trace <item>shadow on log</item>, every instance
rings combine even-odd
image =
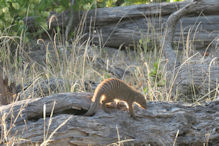
[[[190,105],[184,105],[181,103],[155,102],[148,102],[146,110],[139,108],[135,105],[135,110],[136,114],[142,116],[137,120],[133,120],[127,111],[115,109],[111,109],[111,114],[106,113],[100,108],[96,114],[91,117],[83,115],[89,107],[92,94],[88,93],[62,93],[42,98],[32,99],[20,101],[12,104],[0,107],[2,142],[9,144],[38,144],[61,145],[65,145],[69,144],[74,145],[86,145],[90,144],[97,145],[103,145],[115,143],[123,143],[129,145],[134,144],[136,145],[149,144],[153,146],[162,145],[173,145],[174,143],[178,145],[188,145],[199,146],[204,144],[215,145],[219,143],[219,112],[219,101],[215,101],[201,105],[196,106]],[[43,118],[43,108],[45,104],[47,117]],[[51,112],[54,114],[50,117]]]

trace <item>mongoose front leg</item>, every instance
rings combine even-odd
[[[128,103],[129,108],[129,112],[132,118],[134,118],[136,120],[137,119],[134,113],[133,108],[133,103]]]

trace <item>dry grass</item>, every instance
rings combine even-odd
[[[40,79],[46,80],[53,78],[58,78],[70,80],[71,83],[66,85],[60,92],[80,92],[85,91],[84,81],[90,81],[99,82],[106,78],[115,77],[110,73],[100,68],[100,69],[93,67],[97,58],[100,58],[106,62],[110,66],[119,67],[126,71],[128,71],[132,74],[128,75],[124,75],[122,78],[123,80],[139,89],[143,93],[147,92],[150,93],[156,93],[156,95],[150,95],[149,98],[151,100],[166,100],[160,92],[159,81],[157,81],[157,77],[150,75],[150,72],[155,69],[154,67],[155,61],[158,65],[159,69],[154,71],[162,76],[161,80],[165,81],[162,72],[160,64],[161,58],[157,51],[152,51],[155,49],[151,49],[151,51],[146,51],[140,48],[136,48],[132,50],[125,51],[106,48],[94,47],[89,46],[90,41],[88,40],[85,42],[80,43],[80,37],[76,37],[74,41],[69,44],[62,45],[62,43],[55,41],[48,41],[40,40],[32,43],[37,43],[44,46],[43,49],[45,49],[45,58],[37,61],[31,58],[30,53],[35,48],[30,48],[26,49],[24,44],[19,44],[14,48],[12,49],[10,45],[11,39],[4,40],[5,42],[2,52],[0,57],[2,58],[4,69],[4,74],[9,76],[10,81],[15,81],[18,86],[19,83],[23,87],[27,84],[34,86],[36,84],[42,80]],[[15,51],[15,54],[12,55],[11,49]],[[29,44],[30,47],[33,44]],[[23,45],[23,48],[19,47]]]

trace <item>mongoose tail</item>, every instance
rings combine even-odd
[[[100,101],[102,94],[101,92],[97,92],[97,90],[95,90],[94,97],[93,95],[94,101],[90,106],[89,109],[85,114],[85,116],[90,116],[94,114],[95,114],[95,112],[97,109],[100,103]]]

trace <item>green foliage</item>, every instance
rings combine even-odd
[[[171,2],[171,0],[97,0],[97,6],[98,8],[103,7],[108,7],[121,6],[125,6],[139,4],[146,4],[152,2]],[[180,1],[184,1],[182,0],[173,0],[173,2]],[[117,5],[118,4],[120,5]]]
[[[96,1],[94,0],[74,0],[74,10],[86,10],[91,9],[96,7]]]
[[[142,4],[149,3],[151,1],[149,0],[125,0],[124,4],[125,3],[124,5],[128,5],[137,4]]]
[[[143,90],[145,95],[147,95],[149,92],[147,87],[145,87],[144,90]]]
[[[166,81],[162,80],[162,74],[159,68],[159,60],[154,63],[154,68],[150,71],[149,76],[153,79],[151,80],[155,83],[156,82],[158,86],[162,86],[166,83],[164,82]]]
[[[47,27],[47,23],[46,20],[49,15],[51,11],[56,12],[61,12],[71,7],[71,0],[0,0],[0,33],[4,32],[5,31],[10,35],[14,35],[16,36],[21,34],[25,29],[25,25],[23,21],[23,17],[24,18],[27,16],[33,16],[38,19],[37,20],[37,26],[45,28]],[[74,7],[73,5],[74,10],[83,10],[90,9],[98,7],[111,7],[121,5],[127,5],[138,4],[147,3],[151,1],[149,0],[74,0]],[[174,1],[178,1],[180,0],[176,0]]]
[[[28,16],[33,16],[38,19],[37,20],[37,26],[46,27],[47,27],[47,24],[46,19],[49,15],[51,11],[60,12],[65,10],[69,8],[70,6],[70,1],[68,0],[0,0],[0,32],[5,31],[10,27],[10,31],[6,32],[10,34],[8,35],[20,35],[23,30],[25,30],[25,26],[23,21],[23,17],[24,18]]]
[[[158,65],[159,61],[157,61],[154,63],[154,67],[149,74],[151,78],[152,77],[154,78],[158,78],[161,76],[159,75],[158,74],[158,69],[159,71]]]

